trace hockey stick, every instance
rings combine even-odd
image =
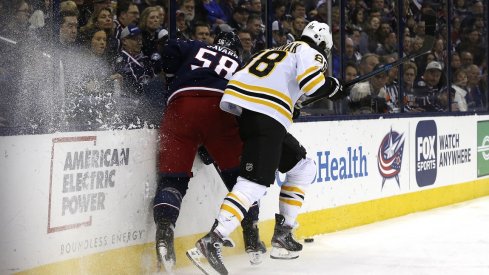
[[[370,78],[376,75],[387,71],[402,64],[407,61],[425,54],[431,51],[435,42],[436,20],[436,16],[433,12],[429,14],[424,14],[423,17],[425,20],[426,29],[422,47],[416,51],[395,61],[391,63],[386,64],[383,66],[366,74],[360,76],[342,85],[344,89]],[[301,102],[296,103],[295,107],[300,109],[306,106],[323,99],[327,97],[321,96],[317,96],[315,97],[311,97]]]

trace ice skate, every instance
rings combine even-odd
[[[250,263],[253,265],[257,265],[262,263],[263,258],[263,254],[267,252],[264,242],[260,240],[259,234],[259,230],[257,224],[253,222],[247,223],[242,223],[243,233],[243,237],[245,249],[246,252],[249,256]]]
[[[299,257],[299,253],[302,249],[302,244],[299,243],[293,238],[292,231],[293,228],[284,224],[285,220],[284,216],[277,214],[275,215],[276,221],[273,238],[271,239],[272,249],[270,255],[271,259],[295,259]]]
[[[222,238],[218,233],[212,231],[200,239],[196,243],[195,248],[188,250],[186,253],[190,260],[205,274],[214,274],[227,275],[228,272],[223,262],[221,251],[222,246],[230,247],[234,247],[234,243],[230,239],[226,238]],[[207,264],[201,260],[204,258],[207,259]]]
[[[165,220],[158,223],[156,230],[156,249],[158,261],[158,266],[161,271],[162,265],[168,274],[173,274],[173,269],[175,265],[176,261],[174,246],[174,228],[171,222]]]

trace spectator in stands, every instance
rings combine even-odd
[[[467,86],[468,80],[466,71],[462,69],[458,69],[454,74],[453,77],[453,81],[452,88],[454,91],[454,97],[453,99],[451,111],[459,111],[464,112],[468,110],[468,108],[466,99],[467,91]]]
[[[71,11],[61,12],[61,22],[59,40],[61,48],[67,49],[71,47],[76,44],[77,37],[78,33],[78,22],[77,13]]]
[[[408,55],[412,52],[413,44],[413,38],[407,35],[404,36],[403,45],[403,52],[402,56],[406,56]]]
[[[435,61],[431,61],[427,66],[422,76],[419,80],[415,82],[414,89],[414,93],[416,105],[424,111],[429,111],[434,112],[443,110],[443,106],[441,106],[439,99],[441,87],[442,84],[441,81],[443,70],[441,63]]]
[[[466,70],[468,81],[467,85],[468,93],[466,97],[467,101],[468,109],[471,111],[487,111],[487,87],[484,87],[481,82],[482,78],[481,74],[480,69],[477,65],[472,64],[467,67]]]
[[[121,33],[122,50],[117,60],[116,67],[116,71],[123,76],[123,91],[129,95],[133,94],[138,95],[143,93],[145,86],[151,78],[155,76],[149,58],[142,53],[142,32],[136,25],[130,24],[129,26],[125,27]]]
[[[432,52],[436,61],[444,63],[446,59],[446,53],[445,49],[446,41],[443,40],[445,39],[440,38],[438,39],[436,39],[435,43],[431,52]]]
[[[113,22],[113,16],[112,12],[110,8],[103,8],[93,13],[86,25],[80,28],[80,35],[82,40],[87,40],[84,36],[92,34],[94,29],[101,29],[105,31],[108,35],[107,40],[107,56],[105,56],[111,60],[115,60],[117,53],[115,50],[117,46],[118,41],[114,37],[115,26]]]
[[[293,36],[295,41],[299,39],[301,35],[303,30],[307,23],[305,18],[303,17],[295,17],[292,22],[290,32]]]
[[[0,33],[4,33],[6,35],[12,40],[17,41],[21,41],[25,40],[28,36],[29,18],[32,12],[31,6],[27,2],[22,0],[23,1],[18,1],[14,2],[12,7],[13,15],[10,20],[5,21],[7,22],[2,22],[2,24],[5,24],[2,30],[0,30]]]
[[[293,1],[291,4],[290,14],[292,17],[293,18],[302,18],[306,19],[307,17],[306,13],[306,9],[305,5],[302,1],[294,0]]]
[[[87,30],[89,30],[97,28],[105,30],[110,33],[112,33],[114,28],[113,16],[112,12],[110,8],[103,8],[101,9],[100,9],[96,12],[92,13],[92,15],[89,19],[86,25],[81,27],[80,29],[80,33],[84,33]]]
[[[237,33],[243,48],[241,53],[240,56],[242,63],[245,64],[248,62],[252,55],[253,46],[252,37],[250,32],[246,30],[238,30],[238,32]]]
[[[79,13],[78,7],[74,1],[68,0],[69,1],[64,1],[60,3],[60,10],[61,12],[66,11],[72,12],[76,14],[78,17]]]
[[[261,17],[256,15],[250,15],[247,22],[246,27],[247,30],[251,33],[253,41],[253,51],[254,53],[259,51],[265,49],[265,40],[262,29],[263,23]]]
[[[244,30],[246,27],[247,21],[249,17],[249,13],[248,9],[245,8],[240,6],[237,6],[233,11],[231,19],[229,21],[229,25],[236,30]]]
[[[212,0],[202,0],[203,6],[204,8],[207,12],[207,19],[211,26],[227,23],[228,18],[227,18],[225,14],[217,2],[218,1]]]
[[[81,39],[81,46],[87,52],[82,57],[84,58],[78,61],[85,65],[89,64],[89,68],[82,68],[77,72],[82,80],[81,85],[74,85],[75,89],[69,95],[71,105],[66,112],[68,118],[70,123],[76,123],[76,125],[84,125],[94,129],[100,126],[107,127],[116,122],[114,98],[111,96],[113,92],[113,81],[116,79],[121,82],[122,78],[121,74],[116,74],[112,71],[105,55],[107,46],[107,41],[108,35],[105,30],[95,28],[91,28],[85,32]]]
[[[358,69],[356,64],[351,62],[349,62],[344,65],[345,76],[344,80],[346,84],[347,83],[353,80],[358,77]],[[333,102],[334,113],[343,115],[349,113],[348,100],[349,99],[345,98],[340,100],[334,101]],[[351,89],[351,85],[350,87],[345,87],[345,88],[350,90],[346,91],[349,93]]]
[[[197,22],[194,26],[192,35],[192,39],[201,41],[209,45],[213,43],[213,39],[212,41],[210,26],[206,23],[202,22]]]
[[[122,47],[121,38],[121,33],[124,28],[130,24],[136,25],[139,20],[139,10],[137,5],[130,0],[120,0],[117,4],[116,17],[118,17],[114,20],[115,26],[115,31],[114,35],[118,42],[117,48],[116,52],[120,52]]]
[[[287,42],[287,36],[285,32],[281,26],[280,25],[278,21],[276,21],[272,23],[272,47],[275,47],[285,45]]]
[[[387,80],[385,88],[387,94],[386,98],[389,112],[395,112],[395,113],[399,112],[400,104],[399,92],[398,71],[398,67],[393,67],[387,71]],[[397,59],[397,54],[392,54],[390,55],[383,56],[383,63],[387,64],[395,62]]]
[[[344,81],[347,83],[353,80],[358,77],[358,68],[356,64],[351,62],[347,62],[345,66],[345,77]]]
[[[461,61],[461,65],[463,68],[467,68],[472,65],[474,64],[474,58],[472,53],[468,51],[462,51],[460,54]]]
[[[195,0],[182,0],[180,1],[179,2],[179,8],[185,15],[185,20],[188,22],[193,22],[196,16],[196,12],[195,7],[196,9]]]
[[[377,48],[379,41],[378,43],[377,30],[379,29],[380,25],[380,19],[377,17],[371,17],[369,20],[367,25],[365,29],[361,32],[359,44],[359,50],[362,55],[369,53],[375,52]]]
[[[237,6],[243,7],[247,9],[248,11],[250,8],[251,4],[250,0],[239,0],[237,4]]]
[[[284,19],[286,12],[286,4],[285,0],[274,0],[272,3],[272,8],[273,12],[272,17],[272,22],[277,21]]]
[[[167,27],[167,11],[164,6],[158,5],[154,6],[156,7],[159,13],[158,13],[160,21],[159,24],[161,29],[166,29]]]
[[[465,0],[455,0],[453,4],[453,11],[455,15],[462,19],[466,16],[470,14],[470,12],[467,8],[467,4]]]
[[[140,21],[139,28],[142,32],[142,51],[145,56],[151,57],[152,54],[156,52],[157,47],[158,33],[161,27],[160,24],[159,11],[157,7],[148,7],[142,12]]]
[[[426,28],[426,24],[425,21],[420,21],[416,23],[414,30],[414,32],[417,36],[424,37]]]
[[[261,0],[250,0],[250,5],[249,9],[250,13],[252,13],[256,14],[261,15],[263,11],[262,9],[262,5]]]
[[[225,15],[228,19],[227,23],[229,23],[230,19],[232,18],[233,12],[237,4],[234,0],[220,0],[222,1],[218,1],[221,9]]]
[[[417,65],[413,62],[407,62],[403,64],[403,80],[402,87],[404,95],[404,109],[406,112],[415,111],[421,111],[423,110],[418,110],[416,105],[414,93],[414,84],[417,74]]]
[[[462,52],[466,51],[471,53],[473,57],[473,64],[480,65],[484,56],[484,54],[487,50],[487,45],[482,45],[481,34],[474,27],[464,29],[464,33],[462,34],[461,41],[457,48],[457,51]],[[463,55],[462,58],[463,60]]]
[[[451,61],[450,66],[451,64],[451,71],[452,75],[459,69],[462,67],[461,59],[459,53],[457,52],[453,52],[452,54]]]
[[[398,41],[397,36],[395,32],[391,30],[387,35],[380,35],[380,42],[381,42],[378,46],[375,52],[380,55],[386,55],[397,54],[398,50]]]
[[[343,55],[344,60],[344,64],[348,63],[349,62],[356,64],[356,65],[359,64],[362,56],[359,52],[355,50],[353,39],[347,36],[345,39],[345,52]]]
[[[186,19],[184,11],[178,10],[176,12],[176,25],[178,33],[179,38],[188,39],[190,39],[192,35],[189,23]]]
[[[388,96],[385,89],[385,86],[387,82],[387,77],[388,77],[386,72],[382,72],[374,76],[363,82],[358,83],[354,85],[351,89],[350,94],[350,103],[349,105],[351,114],[361,114],[380,113],[384,113],[388,111],[387,100]],[[374,69],[380,68],[384,64],[379,63]]]
[[[359,74],[362,75],[366,74],[371,72],[374,68],[380,61],[379,60],[379,56],[376,54],[372,53],[368,53],[364,55],[363,55],[360,61],[359,68]]]
[[[350,23],[351,21],[351,25],[350,27],[358,30],[361,31],[365,28],[365,17],[366,19],[365,13],[365,9],[362,7],[358,6],[358,7],[354,9],[352,13]]]
[[[108,8],[110,9],[112,8],[112,4],[110,0],[94,0],[90,1],[78,0],[73,1],[75,2],[79,11],[79,26],[84,26],[89,23],[89,19],[93,16],[94,12],[98,14],[100,9]]]

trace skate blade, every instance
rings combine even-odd
[[[288,260],[295,259],[299,257],[299,252],[297,251],[290,251],[284,248],[272,247],[272,249],[270,253],[270,258],[275,259],[281,259]]]
[[[265,254],[259,251],[257,252],[253,251],[249,251],[251,252],[247,252],[248,256],[249,256],[249,260],[252,266],[253,265],[258,265],[262,263],[263,259],[263,254]]]
[[[192,248],[186,252],[187,257],[188,257],[193,264],[198,268],[206,275],[218,275],[221,273],[219,273],[213,268],[209,265],[204,255],[196,248]],[[205,262],[202,261],[202,259],[205,259]]]
[[[173,260],[166,260],[164,256],[162,255],[167,255],[167,248],[163,246],[159,246],[158,249],[161,256],[160,258],[158,255],[158,260],[159,270],[161,271],[163,267],[167,273],[173,275],[173,270],[175,266],[175,261]]]

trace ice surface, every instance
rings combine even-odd
[[[300,257],[295,260],[272,260],[267,256],[262,264],[258,266],[250,266],[247,255],[228,256],[224,259],[230,274],[318,274],[347,275],[364,274],[387,275],[431,275],[435,274],[452,275],[489,275],[489,197],[485,197],[474,200],[450,206],[413,214],[398,218],[338,232],[316,236],[314,243],[306,243]],[[193,266],[177,269],[175,274],[200,274],[198,269]]]

